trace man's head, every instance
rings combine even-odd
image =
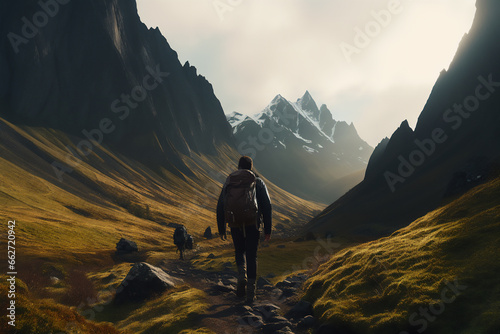
[[[239,161],[238,165],[238,169],[243,169],[252,170],[253,166],[253,162],[251,158],[247,156],[242,156]]]

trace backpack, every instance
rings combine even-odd
[[[187,236],[185,247],[186,249],[191,250],[193,249],[193,242],[194,244],[193,238],[189,233]]]
[[[186,228],[184,226],[180,226],[175,229],[173,237],[174,239],[174,244],[180,249],[184,247],[188,238],[188,236]]]
[[[258,207],[256,197],[256,177],[254,173],[249,170],[240,169],[230,174],[226,182],[224,207],[225,215],[225,221],[228,223],[229,227],[241,227],[258,224]]]

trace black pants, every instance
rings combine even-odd
[[[231,233],[235,249],[235,257],[236,263],[238,267],[244,266],[246,261],[247,275],[247,279],[256,279],[257,273],[257,252],[260,235],[260,231],[258,230],[256,226],[245,226],[245,236],[242,228],[231,228]]]

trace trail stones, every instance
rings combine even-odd
[[[146,263],[142,262],[134,264],[127,275],[118,288],[116,293],[115,302],[135,302],[142,301],[153,296],[154,295],[159,294],[172,287],[182,282],[182,280],[171,276],[166,273],[161,269]]]
[[[259,277],[257,281],[257,288],[260,289],[261,289],[267,286],[272,286],[271,282],[268,280],[262,277]]]

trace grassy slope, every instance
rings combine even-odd
[[[54,156],[63,162],[67,153],[63,145],[73,145],[69,138],[59,132],[44,129],[20,128],[5,122],[0,143],[0,199],[2,203],[0,220],[17,219],[18,245],[24,256],[49,258],[59,262],[63,260],[78,263],[88,259],[98,261],[103,252],[112,251],[120,237],[132,238],[143,249],[165,248],[171,245],[173,228],[167,227],[167,223],[183,223],[198,240],[208,225],[216,232],[215,213],[216,200],[224,177],[236,165],[224,163],[236,159],[237,153],[228,147],[223,147],[217,156],[193,156],[185,160],[196,176],[183,180],[165,171],[166,180],[141,164],[101,148],[94,150],[90,157],[71,173],[65,175],[62,183],[57,180],[50,164]],[[321,209],[320,205],[302,200],[282,191],[270,184],[270,191],[275,207],[274,222],[282,222],[287,218],[296,223],[302,223],[311,217],[314,211]]]
[[[445,206],[436,210],[417,220],[409,226],[398,231],[389,237],[350,248],[340,252],[323,265],[306,284],[306,297],[314,302],[315,311],[322,321],[350,329],[357,333],[398,333],[403,330],[413,333],[423,329],[422,315],[414,316],[412,325],[408,319],[415,312],[420,312],[420,307],[428,308],[435,301],[439,301],[446,282],[455,280],[468,287],[450,304],[445,304],[444,312],[431,321],[427,321],[427,332],[444,334],[497,333],[500,328],[500,263],[497,258],[500,251],[500,178],[476,188]]]
[[[120,268],[120,260],[113,256],[116,242],[122,237],[129,238],[137,242],[141,252],[130,261],[145,260],[152,263],[177,257],[172,240],[173,228],[166,226],[170,223],[181,223],[186,225],[197,241],[202,241],[202,234],[208,225],[216,232],[215,213],[216,201],[226,175],[234,168],[238,154],[230,147],[221,147],[216,156],[199,156],[195,154],[184,159],[196,177],[183,179],[163,170],[163,178],[143,165],[103,148],[98,148],[71,173],[65,175],[62,183],[57,180],[51,166],[54,159],[64,161],[66,155],[65,144],[73,148],[78,139],[68,137],[61,132],[38,128],[18,127],[0,119],[0,221],[16,220],[16,245],[19,278],[30,288],[19,293],[20,303],[31,300],[29,307],[17,311],[20,318],[43,322],[48,331],[60,328],[79,315],[70,306],[76,306],[90,298],[100,297],[101,285],[91,276],[101,272],[107,273]],[[184,287],[145,305],[129,310],[126,317],[119,319],[102,315],[97,320],[113,321],[117,327],[135,333],[148,332],[148,328],[180,330],[189,327],[186,323],[192,314],[203,312],[203,293],[195,289]],[[274,221],[292,227],[303,223],[322,207],[316,203],[304,201],[281,190],[268,182],[274,206]],[[88,322],[80,317],[77,322],[81,333],[113,333],[114,329]],[[201,242],[202,249],[218,252],[221,245],[215,240]],[[50,283],[49,276],[61,277],[61,282],[55,285]],[[5,255],[0,255],[1,263],[6,264]],[[116,277],[121,278],[126,274],[125,270]],[[0,302],[5,302],[3,292]]]

